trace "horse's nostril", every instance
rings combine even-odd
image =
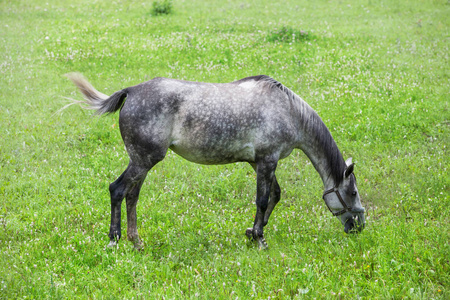
[[[344,230],[347,234],[348,233],[352,230],[354,226],[353,219],[349,218],[345,224],[344,226]]]
[[[362,232],[365,226],[364,215],[357,214],[359,215],[349,215],[346,220],[344,224],[344,231],[347,233],[357,233]]]

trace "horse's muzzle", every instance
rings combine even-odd
[[[342,215],[341,220],[344,226],[344,231],[347,233],[356,233],[360,232],[364,229],[365,225],[365,223],[364,212],[358,213],[347,212]]]

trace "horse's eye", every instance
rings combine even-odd
[[[353,191],[352,194],[354,197],[357,193],[357,191]]]

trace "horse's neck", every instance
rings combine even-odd
[[[339,176],[339,174],[343,174],[345,170],[345,162],[331,134],[326,126],[314,110],[311,108],[304,102],[303,102],[306,106],[300,111],[301,115],[299,119],[299,128],[301,140],[299,148],[306,154],[319,174],[323,182],[325,189],[329,189],[335,186]]]
[[[329,189],[335,186],[335,182],[334,177],[330,175],[329,170],[330,168],[325,156],[322,152],[321,154],[319,149],[314,147],[303,147],[302,150],[308,157],[313,165],[320,176],[324,185],[324,189]]]

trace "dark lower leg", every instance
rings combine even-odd
[[[139,237],[137,229],[137,219],[136,208],[140,191],[140,190],[144,181],[144,180],[136,184],[131,191],[127,194],[126,198],[127,218],[127,239],[134,243],[135,248],[142,248],[142,243]]]
[[[263,237],[264,218],[265,212],[267,208],[267,204],[269,199],[269,195],[267,193],[267,196],[260,197],[257,201],[256,203],[257,207],[254,224],[253,226],[253,230],[252,235],[253,233],[253,238],[256,240],[261,237]]]
[[[260,248],[267,248],[267,244],[264,238],[263,231],[265,215],[268,207],[269,199],[271,192],[272,186],[275,176],[274,174],[277,162],[269,159],[267,159],[258,163],[256,168],[257,170],[257,192],[256,203],[257,209],[254,223],[252,231],[253,240],[257,241]]]
[[[108,235],[110,239],[110,246],[115,246],[121,237],[121,204],[122,200],[119,201],[112,201],[111,206],[111,221],[109,233]]]
[[[281,190],[276,178],[274,176],[271,188],[269,203],[264,216],[264,221],[263,225],[266,226],[273,210],[279,201],[280,200]]]
[[[270,217],[271,214],[277,203],[279,202],[280,198],[281,191],[277,181],[275,177],[272,183],[271,191],[268,205],[265,213],[264,218],[263,226],[266,226]],[[253,228],[247,228],[246,232],[246,236],[251,239],[253,239]]]
[[[137,193],[135,193],[134,210],[134,219],[136,219],[136,213],[135,208],[140,187],[148,171],[148,169],[131,165],[130,164],[123,174],[114,182],[110,185],[111,203],[111,222],[109,234],[110,242],[110,246],[116,245],[118,241],[121,237],[121,203],[126,195],[128,199],[128,193],[133,190],[139,183],[139,188],[137,189]],[[131,208],[134,206],[130,204]],[[127,206],[127,212],[128,210],[128,204]]]
[[[111,198],[111,218],[110,229],[109,234],[110,242],[109,246],[114,246],[118,242],[121,237],[121,204],[124,197],[124,190],[122,186],[125,172],[115,181],[109,186]]]

